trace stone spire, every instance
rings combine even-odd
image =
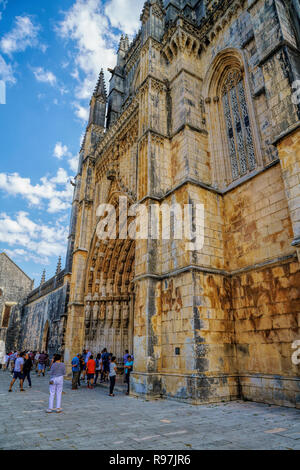
[[[59,256],[59,257],[56,269],[56,277],[61,271],[61,256]]]
[[[105,101],[106,103],[107,97],[106,85],[105,82],[103,69],[101,69],[97,83],[96,87],[95,88],[93,96],[98,97],[102,97]]]
[[[130,45],[128,36],[126,33],[124,40],[124,46],[126,51],[129,49]]]
[[[90,104],[90,108],[89,125],[93,124],[100,127],[104,129],[105,125],[106,110],[107,98],[107,94],[105,82],[103,69],[101,69],[97,83],[93,94],[91,100]]]
[[[46,280],[46,272],[44,268],[42,275],[40,285],[44,284]]]

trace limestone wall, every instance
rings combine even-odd
[[[14,305],[21,301],[29,293],[33,286],[33,281],[9,258],[5,253],[1,253],[0,256],[0,339],[6,343],[7,328],[11,320]]]
[[[56,352],[64,352],[64,338],[66,319],[66,309],[68,297],[68,285],[66,284],[61,287],[47,294],[28,304],[24,303],[13,308],[12,317],[7,334],[7,348],[10,350],[16,349],[21,350],[39,350],[46,349],[51,356]]]

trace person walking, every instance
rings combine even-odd
[[[7,369],[8,371],[9,369],[9,367],[11,359],[12,352],[9,352],[8,354]]]
[[[126,364],[125,365],[125,381],[127,384],[127,390],[126,394],[129,395],[130,391],[130,374],[132,370],[133,366],[133,361],[130,355],[128,355]]]
[[[72,382],[72,390],[77,390],[78,388],[78,383],[80,376],[80,354],[77,354],[72,360],[71,362],[72,366],[72,375],[73,373]]]
[[[86,365],[87,379],[87,388],[92,389],[93,389],[94,375],[95,375],[96,367],[96,362],[93,358],[93,355],[91,355],[90,354],[89,359]]]
[[[102,358],[102,372],[103,370],[102,377],[103,381],[108,381],[109,369],[109,355],[106,348],[103,349]]]
[[[42,371],[42,375],[45,376],[46,361],[48,356],[43,350],[42,352],[39,356],[38,363],[38,375],[40,378],[40,374]]]
[[[64,375],[66,375],[66,371],[65,364],[61,362],[61,354],[55,354],[53,364],[50,371],[50,375],[49,390],[50,394],[49,399],[49,407],[46,412],[51,414],[54,410],[54,400],[56,394],[56,412],[58,413],[62,412],[61,404],[61,400],[63,388]]]
[[[123,357],[124,371],[124,383],[126,383],[125,365],[128,359],[129,353],[129,352],[126,348],[125,353]]]
[[[95,383],[94,381],[95,385],[96,385],[99,374],[100,372],[101,374],[102,364],[101,354],[99,354],[101,353],[97,354],[96,361],[96,368]]]
[[[37,351],[34,358],[34,363],[36,375],[38,373],[38,369],[39,359],[40,353],[41,352]]]
[[[109,365],[109,371],[110,389],[109,396],[114,396],[114,393],[113,393],[115,385],[116,378],[117,372],[117,367],[115,363],[116,357],[114,356],[112,356],[111,361]]]
[[[29,354],[27,353],[26,352],[24,359],[25,359],[24,362],[23,370],[24,382],[25,382],[26,377],[28,382],[30,389],[32,385],[31,381],[30,372],[32,368],[32,361]]]
[[[14,368],[15,362],[19,354],[16,350],[13,354],[11,354],[10,359],[11,373],[13,377],[14,374]]]
[[[125,350],[125,353],[123,357],[124,367],[128,359],[129,353],[129,351],[127,350]]]
[[[5,359],[5,363],[3,369],[3,370],[7,370],[9,365],[9,356],[6,352],[5,356],[4,361]]]
[[[78,380],[78,386],[81,386],[81,382],[80,381],[82,377],[82,374],[85,368],[85,363],[84,359],[82,355],[79,356],[80,362],[80,372]]]
[[[82,355],[83,363],[83,371],[81,376],[81,380],[85,381],[86,375],[86,368],[87,358],[86,360],[87,356],[87,352],[84,348]]]
[[[24,361],[23,357],[23,353],[19,353],[21,354],[17,354],[17,357],[14,362],[13,377],[12,382],[11,380],[10,386],[8,391],[12,393],[12,389],[13,385],[18,378],[20,382],[20,391],[24,392],[23,385],[23,378],[24,380],[23,371]]]

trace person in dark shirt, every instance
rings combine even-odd
[[[79,358],[80,360],[80,374],[78,380],[78,384],[80,387],[81,383],[80,380],[81,380],[83,372],[85,368],[85,361],[83,356],[81,354]]]
[[[102,354],[102,369],[103,373],[102,378],[103,376],[103,381],[108,381],[109,372],[110,356],[106,348],[104,348]]]
[[[29,355],[30,354],[26,353],[24,358],[23,373],[24,379],[23,383],[25,383],[25,379],[27,378],[30,389],[32,385],[31,381],[30,372],[32,368],[33,364],[32,360]]]
[[[39,357],[38,372],[38,376],[40,376],[41,371],[44,377],[45,375],[45,373],[46,363],[48,355],[43,351],[40,355]]]

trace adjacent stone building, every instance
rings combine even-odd
[[[169,397],[198,403],[241,398],[300,407],[299,366],[292,363],[292,343],[300,337],[300,108],[296,91],[300,81],[299,28],[300,9],[299,0],[147,0],[142,11],[140,31],[131,43],[126,36],[121,38],[116,66],[111,72],[110,89],[107,95],[102,71],[90,104],[90,117],[81,151],[74,196],[64,283],[70,286],[64,346],[65,360],[69,365],[72,356],[87,346],[96,353],[105,345],[117,355],[120,363],[124,349],[134,350],[135,362],[132,377],[132,394]],[[191,207],[184,222],[202,239],[201,247],[195,248],[179,237],[152,237],[144,239],[127,236],[124,212],[128,211],[128,227],[134,220],[134,210],[131,206],[138,203],[158,214],[168,206],[172,209],[169,225],[171,236],[180,217],[175,208]],[[103,223],[103,215],[109,223],[109,236],[99,238],[99,222]],[[98,210],[100,204],[110,204],[105,213]],[[146,226],[145,220],[138,225],[141,233]],[[167,220],[162,216],[158,228]]]
[[[8,345],[10,341],[10,335],[8,334],[9,324],[14,323],[11,316],[14,306],[16,305],[26,297],[33,288],[33,282],[9,257],[6,253],[0,253],[0,341]],[[13,334],[13,342],[15,339],[15,334]]]
[[[10,321],[7,326],[6,341],[6,351],[17,350],[47,351],[51,357],[55,352],[64,353],[65,330],[66,326],[68,297],[69,295],[69,285],[66,279],[65,270],[61,270],[61,266],[59,261],[55,276],[46,281],[44,272],[39,288],[25,292],[17,305],[12,308]]]

